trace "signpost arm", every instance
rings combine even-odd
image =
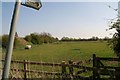
[[[14,41],[16,29],[16,25],[18,16],[21,3],[21,1],[20,0],[16,0],[15,4],[14,11],[11,23],[10,31],[9,36],[8,45],[6,51],[5,61],[4,66],[2,77],[2,80],[7,80],[9,77],[9,73],[10,69],[11,59],[13,48]]]

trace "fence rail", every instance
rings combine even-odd
[[[101,60],[112,61],[120,61],[120,58],[107,58],[109,57],[105,58],[101,57],[96,57],[97,60]]]
[[[78,65],[79,64],[73,64],[75,63],[71,60],[67,63],[64,61],[63,61],[60,63],[54,63],[38,62],[23,60],[25,61],[14,60],[10,61],[12,62],[10,63],[21,64],[23,65],[23,69],[17,69],[11,68],[11,71],[18,71],[23,72],[24,76],[24,80],[25,80],[29,77],[27,77],[27,73],[35,73],[49,75],[54,75],[61,76],[61,78],[66,78],[66,76],[72,78],[70,77],[74,78],[78,78],[84,80],[94,80],[103,79],[103,78],[99,76],[103,75],[107,75],[110,76],[111,79],[118,80],[120,77],[120,67],[118,66],[115,67],[111,66],[105,66],[101,61],[101,60],[104,61],[120,61],[120,58],[112,58],[96,57],[95,53],[94,55],[93,53],[93,66],[90,67]],[[32,65],[45,66],[57,67],[57,66],[61,68],[61,71],[59,72],[54,71],[53,73],[53,71],[51,72],[44,71],[34,70],[30,70],[28,69],[28,65]],[[87,72],[88,71],[92,71],[92,76],[86,77],[88,78],[78,75],[81,74],[84,72]],[[2,60],[3,62],[5,61],[3,60]],[[73,70],[76,69],[78,70]],[[109,80],[109,78],[107,79]]]

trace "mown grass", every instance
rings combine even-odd
[[[68,42],[54,43],[50,44],[34,45],[33,44],[32,49],[28,50],[25,50],[24,47],[19,49],[14,50],[13,52],[12,59],[15,60],[13,59],[20,60],[24,60],[37,61],[52,62],[60,62],[64,60],[65,61],[71,60],[75,61],[84,60],[90,59],[92,56],[92,54],[96,54],[97,56],[106,57],[115,57],[115,55],[113,51],[108,47],[107,42],[91,41],[83,41],[79,42]]]

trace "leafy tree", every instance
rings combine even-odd
[[[2,38],[2,47],[5,48],[7,47],[9,35],[3,35]],[[15,37],[14,44],[14,50],[19,43],[19,40],[18,42],[17,37]]]
[[[39,35],[41,38],[44,44],[45,43],[52,43],[53,42],[53,38],[51,34],[49,33],[44,32]]]
[[[99,38],[94,36],[88,40],[92,41],[96,41],[100,39]]]
[[[60,40],[63,41],[70,41],[69,37],[64,37]]]
[[[34,44],[41,44],[41,41],[39,35],[33,33],[32,35],[31,33],[31,42]]]
[[[110,42],[110,46],[114,51],[117,55],[118,56],[120,57],[120,20],[118,19],[117,21],[113,22],[112,21],[109,29],[115,29],[116,31],[116,32],[113,36],[111,41]]]
[[[25,38],[25,40],[34,44],[38,44],[47,43],[52,43],[58,41],[58,38],[51,37],[53,36],[49,33],[44,32],[42,33],[38,34],[40,33],[32,33],[29,35],[25,36],[24,40]]]
[[[52,43],[58,41],[58,38],[51,37],[53,36],[49,33],[44,32],[40,34],[39,33],[40,39],[41,39],[43,43]]]
[[[2,47],[5,48],[7,47],[8,41],[8,35],[3,35],[2,38]]]
[[[24,39],[29,42],[31,42],[31,35],[27,35],[27,37],[26,35]]]
[[[104,37],[103,40],[105,41],[109,41],[111,39],[108,37]]]
[[[0,36],[0,49],[2,46],[2,36]]]

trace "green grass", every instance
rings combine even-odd
[[[36,45],[32,45],[32,48],[29,50],[25,50],[23,46],[23,48],[21,47],[17,49],[16,48],[13,52],[12,59],[19,60],[27,60],[31,61],[46,62],[51,62],[57,63],[59,62],[60,64],[63,60],[67,62],[69,60],[78,61],[83,60],[81,61],[87,60],[91,58],[93,54],[95,54],[100,57],[116,57],[113,51],[108,47],[107,42],[91,41],[83,41],[79,42],[66,42],[56,43],[48,44]],[[28,64],[28,70],[35,70],[46,71],[50,72],[54,70],[56,72],[61,72],[61,67],[55,67],[45,66],[31,65]],[[17,68],[22,69],[23,67],[23,65],[17,64],[11,64],[11,67],[14,68],[14,67]],[[89,72],[85,72],[79,75],[84,76],[89,77],[92,73],[90,70]],[[82,64],[80,65],[91,66],[92,64],[92,62],[88,64]],[[76,73],[78,69],[74,68],[74,69]],[[67,68],[67,72],[69,72],[68,66]],[[4,48],[3,53],[5,53],[5,49]],[[111,63],[109,62],[110,63],[105,63],[107,64]],[[4,58],[4,55],[3,56]],[[116,67],[116,64],[115,65]]]
[[[93,41],[89,42],[91,41],[85,42],[87,41],[82,41],[80,42],[64,42],[56,44],[56,43],[49,44],[35,45],[32,46],[32,49],[28,50],[26,50],[23,48],[17,49],[13,51],[12,59],[21,60],[39,61],[50,62],[60,62],[64,60],[64,61],[73,60],[73,61],[86,60],[90,59],[92,56],[92,54],[96,54],[97,56],[106,57],[115,57],[115,55],[113,51],[109,48],[106,42]]]

